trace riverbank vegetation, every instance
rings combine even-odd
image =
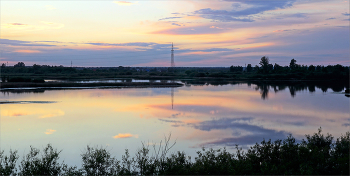
[[[180,175],[245,175],[249,174],[288,175],[349,175],[350,131],[335,140],[331,134],[323,135],[320,128],[316,134],[304,136],[307,138],[298,142],[293,136],[288,136],[286,139],[273,141],[270,140],[257,143],[246,151],[236,145],[236,153],[229,153],[225,148],[217,150],[211,149],[203,149],[197,152],[197,156],[193,159],[184,152],[180,151],[171,153],[171,149],[174,144],[170,142],[170,136],[158,145],[150,146],[143,143],[141,147],[132,157],[127,149],[121,160],[117,159],[111,155],[109,150],[105,148],[87,146],[80,156],[82,165],[80,167],[74,166],[69,166],[63,162],[59,161],[61,151],[59,151],[49,144],[41,151],[37,148],[31,147],[29,153],[22,157],[22,161],[18,161],[19,157],[17,151],[10,151],[8,155],[4,155],[4,151],[0,151],[0,175]]]
[[[196,79],[209,79],[216,78],[236,80],[319,80],[328,80],[345,81],[349,82],[349,66],[343,66],[339,64],[326,66],[322,65],[299,65],[295,59],[291,60],[289,65],[285,66],[282,66],[276,63],[274,65],[270,63],[269,57],[263,56],[258,65],[249,64],[245,67],[241,66],[219,67],[125,67],[121,66],[117,67],[70,67],[43,65],[39,65],[35,64],[31,66],[26,66],[24,62],[19,62],[13,66],[6,66],[6,64],[2,64],[1,69],[1,76],[2,82],[8,82],[15,81],[14,78],[25,77],[30,78],[30,81],[44,79],[79,79],[120,78],[156,79],[185,79],[189,78]]]

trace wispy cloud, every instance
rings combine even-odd
[[[199,14],[202,18],[211,19],[214,21],[227,22],[237,21],[246,22],[253,22],[254,20],[248,17],[249,18],[244,17],[246,18],[239,17],[242,15],[233,15],[236,14],[225,10],[214,10],[210,8],[205,8],[207,9],[201,9],[194,12],[194,14]]]
[[[307,18],[308,14],[306,13],[295,13],[293,14],[289,14],[283,15],[283,18],[289,18],[287,17],[292,18]]]
[[[166,29],[157,31],[150,32],[152,33],[150,34],[156,34],[173,35],[196,35],[211,34],[215,34],[228,32],[230,29],[219,28],[213,27],[215,28],[211,28],[211,26],[206,25],[204,26],[185,27],[177,28]]]
[[[138,135],[127,133],[120,133],[117,135],[113,136],[114,139],[123,138],[129,138],[133,137],[138,138]]]
[[[172,25],[178,26],[182,26],[181,25],[176,23],[172,23]]]
[[[345,16],[350,16],[350,13],[346,12],[341,14]]]
[[[19,23],[9,23],[1,24],[1,28],[2,28],[5,30],[14,30],[23,32],[24,31],[37,31],[41,30],[56,29],[60,29],[64,27],[64,24],[52,22],[42,21],[39,22],[41,23],[34,25]]]
[[[16,23],[9,23],[9,25],[20,26],[24,26],[28,24]]]
[[[272,31],[276,33],[277,32],[286,32],[296,30],[294,29],[288,29],[284,30],[278,30]]]
[[[55,10],[56,8],[54,6],[50,5],[46,5],[45,8],[48,10]]]
[[[133,2],[123,1],[114,1],[113,3],[124,6],[129,6],[135,4]]]
[[[349,127],[350,125],[350,123],[343,123],[342,126]]]
[[[167,18],[162,18],[157,21],[160,21],[165,20],[174,19],[183,18],[181,17],[165,17]]]
[[[17,46],[54,46],[56,45],[40,44],[39,44],[35,42],[28,41],[16,40],[4,39],[0,39],[0,44],[2,45]]]
[[[10,116],[14,116],[15,117],[20,116],[29,115],[26,113],[15,113],[8,115]]]
[[[134,46],[145,47],[149,47],[154,45],[157,43],[149,42],[141,42],[125,43],[95,43],[91,42],[93,43],[85,43],[88,44],[92,45],[107,46]]]
[[[57,131],[52,129],[47,129],[45,133],[45,134],[49,135],[54,133],[55,132]]]
[[[254,15],[268,11],[278,9],[283,9],[289,7],[291,7],[294,1],[295,0],[290,0],[268,1],[259,1],[229,0],[224,0],[230,2],[236,2],[232,5],[236,8],[233,10],[215,10],[210,8],[202,9],[192,12],[195,14],[199,15],[204,18],[208,19],[212,19],[213,21],[228,22],[236,21],[247,22],[251,22],[256,21],[249,16]],[[240,9],[241,5],[239,4],[245,4],[249,6],[250,7],[240,10],[236,10],[237,8]]]
[[[30,27],[28,24],[18,23],[4,23],[6,24],[2,24],[1,27],[5,29],[24,29]]]

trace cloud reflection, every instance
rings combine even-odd
[[[138,135],[134,135],[129,133],[120,133],[117,135],[113,136],[114,139],[123,138],[129,138],[133,137],[138,138]]]
[[[161,121],[171,123],[173,127],[186,126],[194,128],[203,131],[221,130],[220,131],[228,130],[232,131],[231,136],[233,137],[228,137],[220,138],[220,136],[217,136],[218,139],[213,140],[199,144],[199,146],[213,145],[228,146],[233,146],[237,144],[244,146],[248,145],[252,145],[259,141],[265,139],[269,139],[274,140],[286,138],[289,133],[283,130],[280,131],[266,128],[262,126],[254,125],[252,124],[254,119],[253,117],[243,117],[239,118],[221,118],[198,122],[189,122],[187,123],[183,121],[178,120],[158,119]]]
[[[45,134],[49,135],[57,131],[52,129],[47,129],[45,133]]]
[[[261,126],[253,125],[246,123],[251,121],[255,118],[249,117],[243,117],[241,118],[224,118],[211,120],[207,121],[203,121],[197,124],[190,124],[196,129],[205,131],[218,130],[224,130],[228,129],[233,130],[232,137],[219,139],[208,142],[203,143],[200,145],[218,145],[233,146],[237,144],[244,145],[251,145],[263,139],[268,139],[275,140],[284,138],[289,134],[285,131],[279,131],[265,128]]]

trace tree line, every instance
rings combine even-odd
[[[322,65],[308,65],[310,66],[305,65],[301,65],[297,64],[297,61],[293,58],[290,62],[289,66],[282,66],[276,63],[274,65],[270,63],[269,57],[265,56],[263,56],[260,61],[259,64],[261,66],[255,65],[253,68],[251,64],[247,64],[247,66],[245,70],[247,72],[254,72],[266,74],[281,73],[286,73],[307,72],[326,72],[324,73],[333,72],[349,72],[349,67],[343,66],[339,64],[335,65],[330,65],[326,66]],[[233,66],[233,64],[230,68],[230,72],[236,72],[243,71],[243,67],[241,66]]]
[[[49,144],[41,151],[37,148],[31,147],[29,153],[25,155],[17,165],[18,157],[17,151],[10,151],[8,155],[4,155],[4,151],[0,151],[0,175],[249,175],[266,175],[349,175],[349,163],[350,131],[335,140],[331,134],[323,135],[320,128],[317,133],[310,135],[298,142],[293,136],[289,135],[286,139],[273,141],[264,139],[261,143],[257,143],[246,151],[244,151],[236,145],[236,153],[229,153],[225,148],[216,150],[203,148],[193,160],[184,152],[179,151],[170,154],[170,150],[175,143],[170,143],[170,136],[163,141],[159,146],[151,146],[144,144],[136,152],[132,157],[127,149],[121,160],[119,160],[112,156],[106,148],[89,146],[82,152],[81,157],[82,164],[79,169],[77,166],[69,166],[63,162],[59,162],[59,156],[62,151],[59,151]]]
[[[249,64],[245,67],[240,66],[220,67],[176,67],[172,68],[168,67],[121,67],[123,66],[104,68],[100,67],[92,68],[55,66],[34,64],[33,66],[28,67],[23,62],[19,62],[12,67],[8,66],[3,63],[1,67],[1,73],[5,76],[11,76],[20,74],[26,76],[40,76],[59,75],[78,78],[79,77],[109,77],[122,76],[126,77],[145,76],[170,76],[179,78],[194,77],[224,78],[239,79],[274,79],[287,80],[291,79],[310,80],[349,80],[349,67],[340,65],[340,64],[324,66],[325,65],[299,65],[295,59],[291,59],[289,66],[282,66],[276,63],[274,65],[270,63],[269,57],[263,56],[260,60],[259,65],[252,66],[252,64]]]

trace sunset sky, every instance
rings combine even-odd
[[[291,59],[297,59],[297,64],[332,65],[337,64],[350,65],[349,55],[350,49],[349,38],[349,0],[339,0],[223,0],[176,0],[168,1],[162,0],[142,1],[55,1],[51,0],[33,1],[17,1],[1,0],[0,62],[12,65],[20,61],[30,66],[34,64],[71,66],[71,60],[75,66],[170,66],[170,57],[171,43],[174,42],[175,60],[175,66],[224,66],[252,64],[257,66],[262,56],[268,56],[272,64],[288,65]]]

